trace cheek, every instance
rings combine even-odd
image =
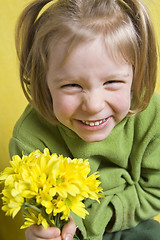
[[[60,116],[65,116],[63,115],[67,116],[73,113],[75,108],[75,102],[71,96],[69,97],[70,96],[65,96],[56,94],[55,96],[54,94],[53,101],[53,106],[54,112],[57,117]]]
[[[120,92],[114,96],[114,105],[115,111],[119,112],[120,113],[125,113],[127,114],[130,108],[131,102],[131,96],[130,91],[125,91],[123,92],[124,91]]]

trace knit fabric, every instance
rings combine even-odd
[[[103,237],[103,240],[140,240],[159,240],[160,238],[160,226],[159,222],[150,219],[140,223],[135,227],[130,229],[125,230],[112,233],[105,234]]]
[[[84,220],[73,214],[75,220],[84,237],[91,240],[100,240],[105,230],[109,232],[119,231],[135,227],[140,222],[157,215],[160,210],[160,118],[160,96],[154,94],[149,105],[146,110],[132,117],[127,117],[120,122],[112,131],[106,139],[100,142],[88,143],[83,140],[72,131],[63,125],[59,124],[55,126],[50,124],[37,113],[29,104],[14,128],[13,136],[10,142],[10,152],[11,156],[16,154],[20,155],[29,153],[37,149],[43,150],[46,146],[52,152],[73,158],[78,158],[89,159],[92,172],[99,171],[100,175],[101,185],[104,191],[105,199],[101,199],[100,203],[90,200],[84,201],[89,214]]]

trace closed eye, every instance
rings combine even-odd
[[[65,84],[61,86],[61,89],[66,92],[69,93],[81,92],[82,91],[82,87],[78,84],[73,83],[69,84]]]
[[[69,87],[67,88],[71,87],[70,88],[74,87],[72,88],[76,87],[80,87],[80,85],[76,84],[72,83],[74,84],[67,84],[62,86],[63,88],[66,87],[66,88]]]
[[[124,81],[116,80],[108,80],[110,81],[106,81],[104,84],[104,85],[111,84],[115,84],[122,83]]]
[[[121,89],[124,85],[125,81],[121,80],[109,80],[107,81],[103,84],[105,88],[105,89],[109,90],[114,91]]]

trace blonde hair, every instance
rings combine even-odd
[[[16,46],[20,64],[20,77],[22,86],[24,93],[28,100],[48,121],[53,122],[55,119],[52,99],[48,87],[46,77],[48,69],[48,64],[51,44],[55,46],[65,38],[69,39],[66,57],[78,43],[91,39],[99,34],[103,34],[107,47],[115,58],[115,52],[118,52],[127,62],[131,63],[133,67],[134,75],[132,90],[132,102],[130,114],[135,114],[145,109],[149,103],[150,99],[153,94],[155,88],[157,67],[157,53],[155,37],[153,27],[150,18],[146,9],[140,0],[59,0],[55,1],[45,0],[36,0],[25,9],[20,17],[17,25],[16,38]],[[43,8],[50,2],[50,6],[43,11]]]

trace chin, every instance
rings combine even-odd
[[[89,143],[98,142],[102,141],[106,139],[110,133],[106,134],[104,136],[104,134],[100,136],[95,136],[92,134],[90,134],[86,136],[79,135],[80,138],[84,140],[84,141]]]

